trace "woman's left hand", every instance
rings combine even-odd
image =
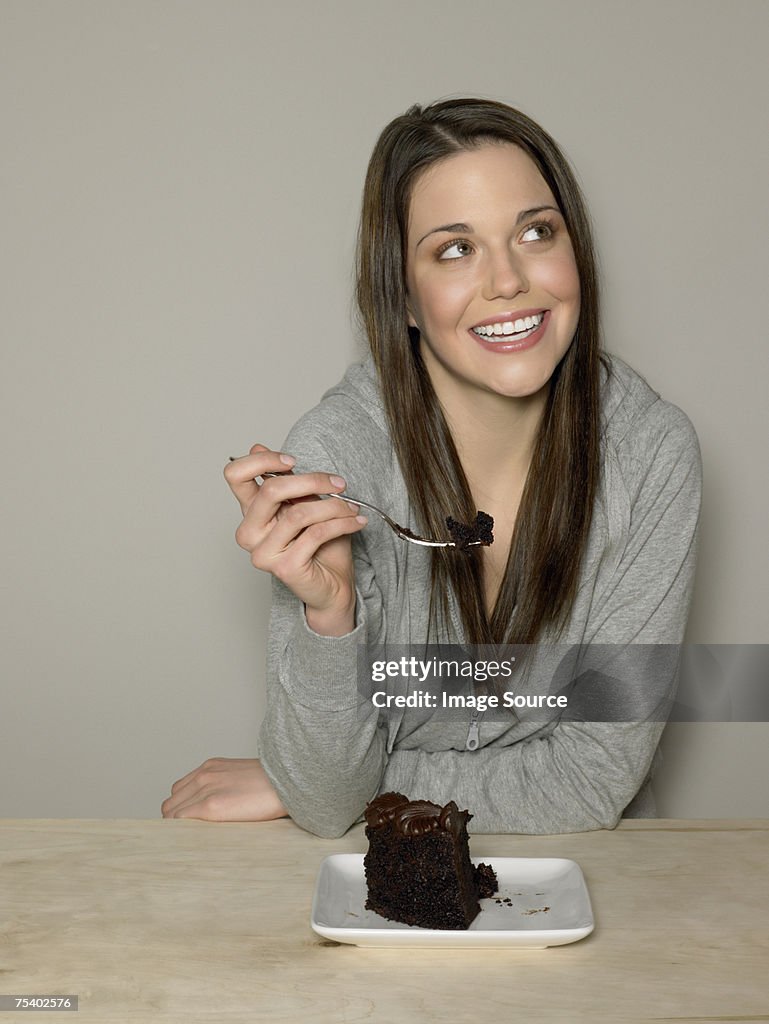
[[[161,805],[162,817],[167,818],[192,818],[213,821],[264,821],[289,816],[258,759],[211,758],[172,785],[171,794]]]

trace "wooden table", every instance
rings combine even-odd
[[[590,891],[596,922],[594,934],[574,944],[542,950],[421,950],[367,949],[333,943],[316,935],[308,925],[315,879],[321,859],[331,852],[364,852],[367,844],[360,825],[338,840],[321,840],[302,831],[290,821],[227,824],[162,820],[0,820],[0,994],[78,994],[79,1012],[33,1014],[44,1021],[155,1022],[386,1022],[611,1021],[769,1021],[769,821],[623,821],[617,830],[549,837],[476,835],[471,838],[472,856],[566,857],[581,864]],[[28,1020],[30,1015],[0,1014],[0,1020]]]

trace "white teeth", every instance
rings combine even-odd
[[[505,336],[529,331],[533,328],[539,326],[544,317],[544,312],[518,319],[513,322],[509,321],[472,328],[475,333],[482,337],[501,336]]]

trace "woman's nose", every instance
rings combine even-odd
[[[521,260],[513,253],[506,249],[489,255],[483,296],[487,300],[492,300],[499,297],[513,297],[519,293],[528,291],[529,285]]]

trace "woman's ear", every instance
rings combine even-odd
[[[414,318],[412,310],[407,295],[406,300],[407,323],[410,328],[418,329],[418,326]]]

